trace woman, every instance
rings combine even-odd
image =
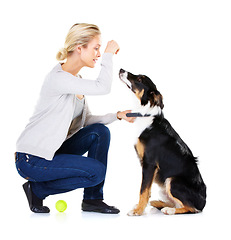
[[[89,110],[86,100],[85,95],[100,95],[109,93],[111,88],[112,78],[112,58],[119,50],[118,44],[114,41],[109,41],[102,57],[101,70],[98,77],[95,81],[83,79],[77,74],[83,66],[93,68],[96,62],[101,55],[100,50],[101,44],[99,28],[95,25],[89,24],[75,24],[69,31],[67,35],[64,48],[59,51],[57,55],[57,60],[61,61],[66,59],[66,63],[58,63],[46,77],[41,90],[39,99],[34,113],[25,129],[22,133],[17,142],[16,165],[18,172],[21,176],[28,180],[23,186],[31,211],[38,213],[49,213],[49,207],[43,206],[43,200],[49,195],[67,192],[79,188],[84,188],[84,195],[82,205],[82,211],[90,211],[116,214],[120,212],[117,208],[110,206],[103,202],[103,188],[107,165],[107,157],[110,139],[110,134],[109,129],[104,125],[111,123],[117,119],[133,122],[134,118],[127,118],[126,113],[131,111],[125,111],[103,116],[93,116]],[[88,151],[88,157],[81,156]]]

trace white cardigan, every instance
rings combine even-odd
[[[56,65],[50,73],[46,77],[41,90],[39,99],[33,115],[30,119],[28,124],[18,139],[16,146],[16,151],[30,154],[44,158],[48,160],[52,160],[55,153],[66,139],[70,138],[74,134],[83,127],[95,123],[109,124],[117,119],[117,114],[113,113],[102,116],[95,116],[90,113],[86,99],[83,111],[81,115],[72,120],[75,107],[78,102],[76,98],[76,94],[83,95],[98,95],[107,94],[111,91],[112,77],[112,53],[104,53],[102,58],[101,69],[99,76],[95,81],[80,78],[62,70],[61,64]]]

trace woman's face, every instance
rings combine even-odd
[[[96,35],[88,44],[87,47],[82,47],[81,50],[81,59],[83,63],[83,65],[87,67],[94,68],[96,63],[96,62],[101,55],[100,51],[101,43],[101,37],[100,35]]]

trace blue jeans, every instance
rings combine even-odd
[[[25,153],[16,152],[16,166],[19,174],[26,179],[31,182],[32,189],[34,193],[38,198],[43,199],[50,195],[67,192],[79,188],[84,188],[84,199],[103,199],[103,189],[107,165],[107,158],[110,141],[110,132],[108,128],[102,124],[93,124],[81,129],[69,139],[65,141],[57,151],[52,161]],[[88,151],[88,157],[81,156]]]

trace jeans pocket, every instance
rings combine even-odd
[[[16,153],[16,163],[15,161],[16,168],[20,176],[29,181],[35,181],[29,176],[30,168],[30,164],[28,164],[31,158],[29,154],[21,153]]]

